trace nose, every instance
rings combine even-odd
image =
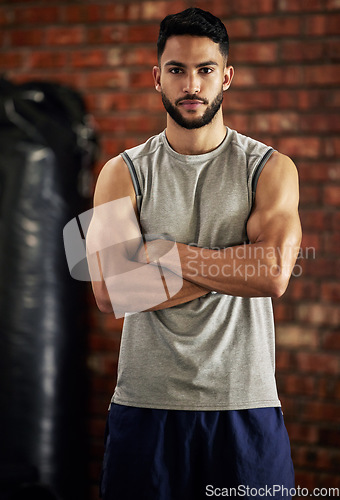
[[[199,79],[197,75],[193,74],[188,74],[185,80],[183,90],[184,93],[193,94],[198,93],[200,92],[200,88]]]

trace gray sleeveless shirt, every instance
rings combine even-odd
[[[117,383],[112,402],[130,406],[161,409],[205,410],[230,410],[280,406],[275,381],[275,364],[274,327],[271,298],[246,298],[211,292],[206,295],[184,304],[158,311],[136,313],[125,317],[120,350]],[[246,223],[251,211],[257,180],[263,167],[274,150],[227,127],[227,136],[220,146],[211,152],[199,155],[183,155],[176,152],[169,145],[164,131],[141,145],[126,151],[123,157],[129,168],[137,195],[141,225],[144,233],[160,234],[167,233],[174,241],[210,248],[222,248],[247,243]]]

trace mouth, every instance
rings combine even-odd
[[[185,109],[192,110],[194,110],[204,104],[203,101],[199,100],[193,100],[185,99],[179,102],[179,105]]]

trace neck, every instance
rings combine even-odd
[[[166,136],[169,143],[174,150],[179,153],[185,155],[195,155],[207,153],[217,148],[221,144],[225,137],[226,133],[226,128],[223,122],[222,110],[219,110],[212,121],[206,126],[196,129],[186,129],[180,126],[167,114],[167,121]]]

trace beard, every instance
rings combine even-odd
[[[173,105],[163,92],[161,93],[162,97],[162,101],[165,109],[174,121],[180,126],[186,129],[195,129],[203,127],[210,123],[220,108],[222,104],[223,100],[223,91],[222,88],[220,92],[206,109],[201,117],[192,119],[184,118],[177,107],[177,103],[184,100],[180,99],[176,101],[175,105]],[[187,97],[184,99],[193,100],[197,99],[200,100],[205,104],[209,104],[207,100],[202,98],[198,98],[194,95],[192,96],[185,96]]]

